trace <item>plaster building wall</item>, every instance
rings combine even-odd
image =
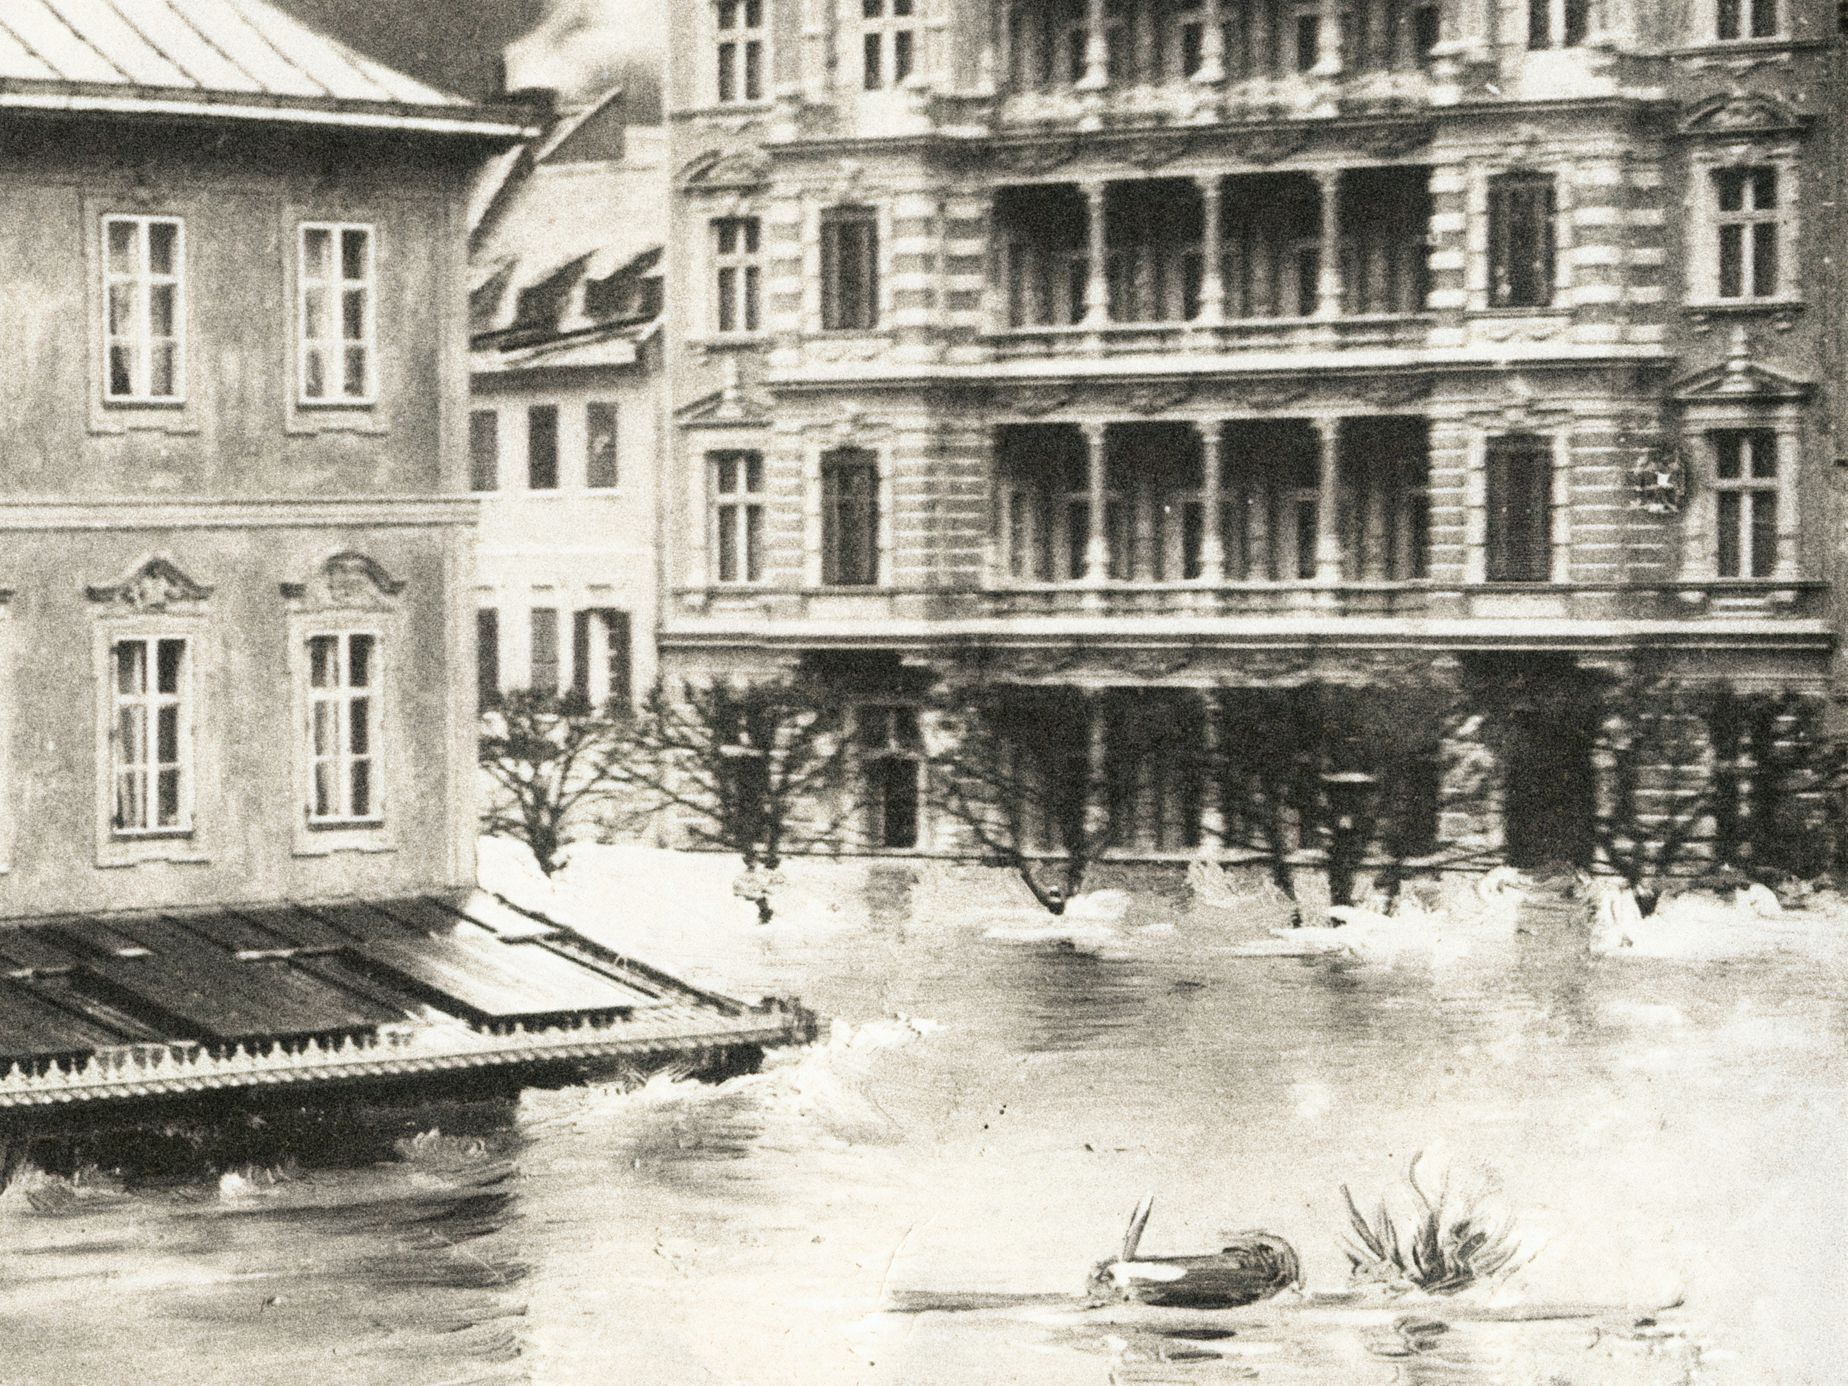
[[[468,884],[473,874],[471,589],[474,510],[466,495],[464,198],[488,142],[328,130],[310,139],[258,124],[7,117],[0,166],[0,313],[11,343],[0,399],[10,430],[0,481],[0,635],[7,697],[0,725],[0,915],[397,893]],[[177,322],[183,362],[168,399],[111,400],[106,369],[105,218],[177,220]],[[343,404],[308,400],[296,348],[303,223],[370,227],[371,388]],[[128,638],[189,642],[171,689],[181,704],[174,744],[154,747],[156,760],[183,766],[175,811],[139,827],[121,822],[110,767],[122,743],[112,649]],[[363,633],[373,640],[370,788],[347,812],[312,814],[308,647],[315,635]]]
[[[913,11],[768,3],[697,6],[670,55],[672,437],[664,665],[777,667],[818,649],[882,650],[928,668],[978,644],[1021,678],[1100,685],[1205,684],[1272,666],[1340,669],[1393,649],[1470,659],[1487,650],[1608,667],[1645,650],[1704,676],[1821,692],[1836,646],[1829,309],[1838,54],[1830,6],[1782,0],[1769,33],[1729,32],[1716,5],[1466,3],[1297,7],[1290,27],[1263,5],[923,4]],[[843,583],[829,551],[830,471],[851,449],[869,459],[877,558]],[[758,226],[759,321],[721,317],[722,226]],[[719,529],[746,502],[759,514],[755,564],[726,568]],[[872,300],[840,312],[839,263],[866,252],[875,266],[848,287]],[[762,459],[752,496],[720,496],[736,454]]]

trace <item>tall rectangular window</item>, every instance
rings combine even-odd
[[[611,702],[627,705],[633,697],[631,620],[628,612],[611,608],[593,608],[575,612],[573,619],[573,690],[597,707]]]
[[[559,615],[557,608],[537,607],[530,610],[530,653],[528,686],[531,691],[544,694],[555,694],[560,690],[561,662]]]
[[[619,482],[618,456],[618,406],[614,402],[594,401],[586,404],[586,486],[591,489],[613,489]]]
[[[824,329],[835,331],[870,330],[877,326],[879,281],[877,216],[871,208],[837,208],[825,213],[822,222],[822,316]]]
[[[123,401],[174,402],[185,394],[184,327],[184,227],[179,217],[109,216],[104,218],[105,259],[106,399]]]
[[[729,451],[710,454],[712,522],[716,580],[724,584],[757,582],[761,579],[765,504],[764,489],[764,464],[761,452]]]
[[[497,411],[489,409],[477,409],[470,412],[469,428],[470,486],[474,492],[492,492],[499,488],[499,420]]]
[[[527,415],[528,449],[528,488],[535,491],[558,489],[559,483],[558,455],[559,439],[559,410],[555,405],[537,405],[529,407]]]
[[[1718,576],[1730,578],[1762,578],[1774,575],[1778,559],[1777,514],[1778,493],[1777,438],[1771,430],[1726,430],[1711,435],[1714,449]]]
[[[479,608],[476,613],[476,640],[478,705],[483,711],[498,703],[501,691],[499,610],[495,608]]]
[[[1716,37],[1724,41],[1771,38],[1778,36],[1780,20],[1778,0],[1717,0],[1716,25]]]
[[[760,256],[761,224],[756,217],[725,217],[713,222],[713,237],[715,276],[716,330],[722,333],[755,332],[760,326],[761,263]]]
[[[1529,173],[1510,173],[1494,176],[1489,184],[1490,280],[1491,304],[1496,307],[1544,307],[1553,303],[1556,247],[1556,196],[1553,176]]]
[[[1538,50],[1556,47],[1573,47],[1582,45],[1588,38],[1591,0],[1528,0],[1529,48]]]
[[[1487,579],[1494,582],[1537,583],[1550,581],[1552,571],[1552,532],[1553,452],[1551,441],[1541,436],[1520,434],[1491,439],[1487,454]]]
[[[841,448],[825,454],[821,461],[822,499],[822,580],[826,585],[865,586],[878,584],[879,479],[876,455],[861,448]]]
[[[918,846],[920,823],[922,750],[917,709],[907,706],[870,705],[855,709],[855,728],[858,754],[865,780],[868,837],[875,848],[905,850]]]
[[[191,749],[193,714],[189,641],[183,637],[133,637],[115,640],[111,646],[111,689],[114,713],[111,729],[111,762],[114,799],[111,828],[118,834],[183,832],[191,827]]]
[[[734,104],[760,101],[764,97],[765,0],[714,0],[717,39],[716,62],[716,94],[719,104]]]
[[[299,376],[301,399],[310,403],[368,403],[376,396],[376,324],[374,232],[370,226],[347,224],[305,224],[300,231],[298,282],[299,304]]]
[[[378,639],[370,633],[337,633],[311,636],[308,640],[309,672],[309,717],[311,783],[308,816],[311,823],[342,823],[375,819],[378,815],[378,758],[379,752]]]
[[[1754,166],[1715,170],[1712,175],[1717,216],[1718,294],[1723,299],[1774,298],[1779,290],[1779,203],[1778,172],[1774,167]]]
[[[913,74],[915,55],[915,0],[861,0],[863,23],[863,86],[866,91],[901,87]]]

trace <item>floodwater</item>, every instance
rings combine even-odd
[[[715,1087],[672,1082],[530,1094],[484,1131],[428,1133],[364,1169],[256,1169],[153,1184],[27,1174],[0,1199],[0,1308],[8,1329],[2,1382],[1054,1383],[1520,1383],[1833,1383],[1844,1379],[1844,1132],[1848,1130],[1844,949],[1827,924],[1766,924],[1764,941],[1709,958],[1591,955],[1578,935],[1505,936],[1389,957],[1264,956],[1267,928],[1167,893],[1137,892],[1126,915],[1058,936],[1001,875],[814,866],[795,923],[719,928],[693,908],[606,937],[740,992],[794,992],[836,1020],[831,1041]],[[1493,1293],[1346,1302],[1344,1183],[1366,1208],[1388,1193],[1404,1208],[1406,1166],[1422,1150],[1427,1185],[1493,1182],[1493,1206],[1515,1219],[1525,1264]],[[1301,1252],[1308,1291],[1232,1312],[1087,1308],[1081,1296],[1090,1266],[1117,1250],[1130,1209],[1149,1190],[1157,1194],[1143,1255],[1209,1251],[1233,1230],[1269,1229]],[[575,904],[619,898],[587,875]]]

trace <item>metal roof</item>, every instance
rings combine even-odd
[[[428,897],[42,920],[0,928],[0,1064],[147,1043],[234,1044],[378,1033],[380,1026],[445,1018],[471,1026],[561,1022],[575,1017],[629,1015],[703,998],[615,955],[603,955],[567,929],[480,893],[460,903]]]
[[[6,0],[0,7],[0,109],[72,110],[129,114],[206,113],[219,117],[481,134],[508,139],[533,133],[524,120],[476,106],[376,62],[260,0]]]

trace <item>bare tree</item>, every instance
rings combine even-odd
[[[1593,755],[1599,772],[1593,832],[1599,855],[1634,890],[1645,909],[1651,908],[1665,881],[1696,861],[1703,825],[1709,818],[1713,800],[1711,748],[1706,717],[1712,707],[1693,683],[1636,667],[1607,683],[1592,710],[1598,721]]]
[[[478,746],[478,761],[496,790],[483,820],[488,833],[509,837],[528,846],[543,873],[551,875],[560,867],[560,855],[583,811],[612,791],[611,752],[616,742],[616,727],[609,712],[594,706],[580,694],[517,690],[506,693],[484,715]]]
[[[825,807],[843,757],[843,717],[838,705],[805,679],[779,678],[755,682],[718,681],[654,687],[604,763],[610,780],[633,793],[641,812],[674,815],[697,846],[738,853],[748,873],[744,884],[763,923],[775,917],[769,891],[784,856],[830,844],[833,826],[809,816]]]
[[[929,760],[933,804],[941,816],[961,827],[984,862],[1014,871],[1045,910],[1060,916],[1097,861],[1121,841],[1137,814],[1133,797],[1125,792],[1174,722],[1171,700],[1147,689],[1128,693],[1077,688],[974,682],[950,687],[937,699],[938,735]]]

